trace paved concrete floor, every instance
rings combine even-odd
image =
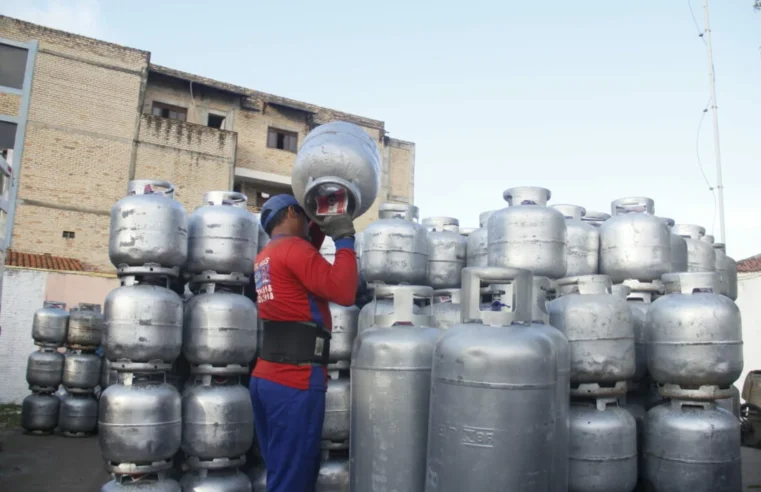
[[[101,485],[110,480],[104,470],[97,437],[73,439],[59,436],[32,436],[23,434],[20,430],[0,431],[0,492],[99,492]],[[761,450],[743,448],[743,491],[761,491]]]

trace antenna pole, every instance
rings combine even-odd
[[[704,29],[704,37],[706,41],[711,103],[712,118],[713,122],[714,146],[716,166],[716,183],[718,210],[720,241],[725,243],[726,239],[725,233],[724,200],[720,144],[718,118],[718,113],[715,84],[715,75],[712,51],[712,41],[709,17],[708,0],[703,1],[705,31]]]

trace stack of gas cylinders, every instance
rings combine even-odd
[[[213,490],[251,490],[247,477],[239,471],[254,440],[253,410],[245,382],[257,349],[257,311],[254,302],[242,295],[252,273],[259,231],[258,220],[246,210],[246,196],[231,192],[208,192],[201,205],[189,218],[183,206],[173,199],[173,186],[168,182],[134,181],[129,184],[128,195],[112,208],[110,244],[110,256],[122,284],[107,297],[105,308],[106,331],[104,347],[110,373],[116,378],[101,394],[99,418],[101,448],[113,481],[105,485],[103,490],[179,490],[180,485],[172,478],[184,456],[182,489],[196,491],[222,486]],[[178,293],[193,293],[184,301]]]
[[[65,343],[68,328],[69,316],[64,303],[53,301],[46,301],[41,309],[35,312],[32,327],[32,334],[35,345],[40,348],[28,357],[26,373],[26,379],[32,393],[22,401],[22,427],[27,431],[34,434],[49,434],[54,431],[58,423],[60,407],[60,400],[56,394],[62,381],[65,356],[57,350]]]
[[[382,204],[378,219],[364,231],[361,264],[363,275],[375,288],[375,300],[361,311],[352,364],[351,490],[371,490],[379,483],[391,490],[462,491],[540,490],[624,492],[647,487],[651,490],[733,491],[740,487],[740,447],[739,396],[733,385],[742,371],[742,340],[739,310],[736,305],[736,265],[702,228],[655,216],[653,200],[641,196],[614,200],[611,215],[571,205],[546,206],[551,194],[544,188],[520,187],[505,191],[508,208],[482,213],[479,228],[442,241],[441,232],[457,233],[454,219],[436,218],[416,224],[417,208],[401,204]],[[462,280],[442,286],[444,265]],[[417,446],[427,418],[427,455]],[[461,240],[466,240],[465,265],[476,267],[462,269]],[[431,325],[445,331],[426,336]]]
[[[96,396],[101,372],[101,357],[95,353],[100,345],[103,331],[103,317],[100,312],[100,305],[82,303],[66,312],[64,302],[46,301],[42,308],[35,312],[32,331],[33,338],[40,349],[29,356],[27,367],[27,381],[33,393],[22,403],[22,427],[29,432],[36,434],[48,434],[57,428],[62,435],[68,437],[81,437],[91,435],[96,432],[98,407]],[[64,344],[69,350],[64,354],[59,351]]]

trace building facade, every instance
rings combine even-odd
[[[176,187],[175,196],[191,213],[206,191],[234,189],[247,194],[252,211],[273,193],[291,193],[290,176],[298,146],[311,129],[328,121],[341,120],[358,124],[375,140],[383,161],[380,194],[371,210],[356,222],[360,230],[377,217],[377,206],[384,201],[414,203],[415,144],[388,137],[384,122],[312,105],[152,64],[151,53],[51,29],[0,15],[0,150],[6,149],[15,177],[15,193],[10,193],[15,207],[12,235],[13,250],[75,258],[100,271],[112,271],[107,252],[110,208],[125,192],[129,179],[157,179],[171,181]]]

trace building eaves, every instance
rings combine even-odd
[[[754,256],[737,261],[737,271],[740,273],[744,273],[761,272],[761,254],[759,254]]]
[[[87,270],[79,260],[73,258],[53,256],[49,254],[39,254],[19,252],[12,250],[8,250],[5,260],[5,266],[32,268],[59,271],[74,271],[81,272]]]
[[[263,110],[266,104],[281,106],[317,115],[318,120],[324,116],[326,120],[340,120],[352,122],[363,126],[380,130],[385,134],[385,123],[380,121],[299,101],[223,82],[154,64],[150,64],[150,71],[167,76],[188,81],[230,93],[244,96],[255,104],[244,104],[248,107]]]
[[[239,95],[248,95],[250,91],[246,88],[222,82],[208,78],[169,68],[154,64],[150,64],[149,71],[183,80],[200,84],[209,87],[223,91]]]

